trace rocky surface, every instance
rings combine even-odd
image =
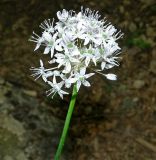
[[[35,159],[39,160],[52,158],[58,142],[58,138],[60,133],[60,129],[62,129],[62,121],[53,116],[51,112],[48,111],[47,105],[43,101],[41,102],[37,97],[37,93],[32,90],[27,90],[21,87],[17,87],[6,81],[1,78],[0,82],[0,160],[24,160]]]

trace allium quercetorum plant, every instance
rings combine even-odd
[[[116,41],[124,35],[114,27],[111,23],[107,23],[105,19],[100,20],[100,15],[96,12],[89,9],[84,9],[82,7],[80,13],[76,13],[73,10],[67,11],[63,8],[62,12],[58,10],[57,15],[58,21],[54,23],[54,19],[50,20],[51,19],[46,20],[38,26],[42,29],[41,35],[40,36],[34,32],[30,40],[36,43],[35,52],[39,47],[43,46],[44,50],[43,54],[49,55],[49,59],[48,63],[53,67],[47,68],[45,67],[42,60],[40,58],[40,67],[36,68],[32,67],[31,69],[33,73],[32,76],[35,77],[35,80],[41,77],[51,88],[47,91],[47,96],[52,95],[52,99],[56,93],[63,99],[63,95],[68,94],[67,88],[68,89],[74,85],[72,100],[71,100],[68,112],[66,120],[65,125],[59,145],[57,152],[55,156],[55,160],[59,159],[64,143],[68,128],[71,116],[72,113],[70,107],[74,107],[76,96],[82,84],[83,85],[90,88],[90,82],[89,84],[88,79],[97,73],[102,75],[111,80],[117,80],[117,75],[110,73],[105,75],[105,70],[113,68],[115,66],[119,66],[118,60],[121,49]],[[74,104],[71,104],[73,100]]]

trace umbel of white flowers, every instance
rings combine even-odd
[[[119,66],[118,60],[121,48],[118,45],[117,40],[124,35],[119,31],[110,23],[106,23],[106,19],[99,20],[100,16],[97,12],[86,9],[81,8],[81,12],[77,14],[73,11],[66,11],[64,8],[62,12],[58,11],[57,14],[58,22],[54,23],[54,19],[52,20],[48,19],[41,23],[40,28],[43,30],[40,36],[34,32],[32,37],[31,37],[30,41],[36,42],[35,51],[41,46],[45,48],[43,54],[50,54],[50,59],[48,62],[53,68],[45,68],[41,59],[40,60],[40,68],[31,67],[33,74],[31,75],[37,79],[40,77],[52,88],[47,91],[48,96],[52,94],[52,98],[57,92],[62,99],[64,94],[69,94],[63,89],[67,89],[76,83],[77,91],[79,91],[81,85],[88,87],[90,86],[90,83],[86,80],[96,73],[101,74],[110,80],[116,80],[116,75],[111,73],[107,74],[102,73],[107,69],[109,69],[115,66]]]

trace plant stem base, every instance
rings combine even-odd
[[[54,160],[59,160],[62,152],[63,146],[64,148],[65,141],[67,134],[69,128],[70,122],[74,108],[76,100],[77,94],[77,92],[76,83],[73,88],[72,96],[69,107],[66,118],[62,134],[60,140],[57,150],[55,155]]]

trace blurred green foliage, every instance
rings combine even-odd
[[[150,13],[155,14],[156,14],[156,5],[152,5],[150,8]]]
[[[152,45],[148,42],[149,41],[144,39],[140,36],[145,35],[144,30],[140,29],[141,30],[137,30],[129,35],[126,41],[126,44],[125,45],[129,47],[133,47],[134,46],[138,47],[142,49],[149,49],[151,46]]]
[[[130,46],[136,46],[142,49],[147,49],[151,47],[150,43],[147,41],[146,41],[139,37],[131,37],[131,38],[127,40],[127,45]]]

